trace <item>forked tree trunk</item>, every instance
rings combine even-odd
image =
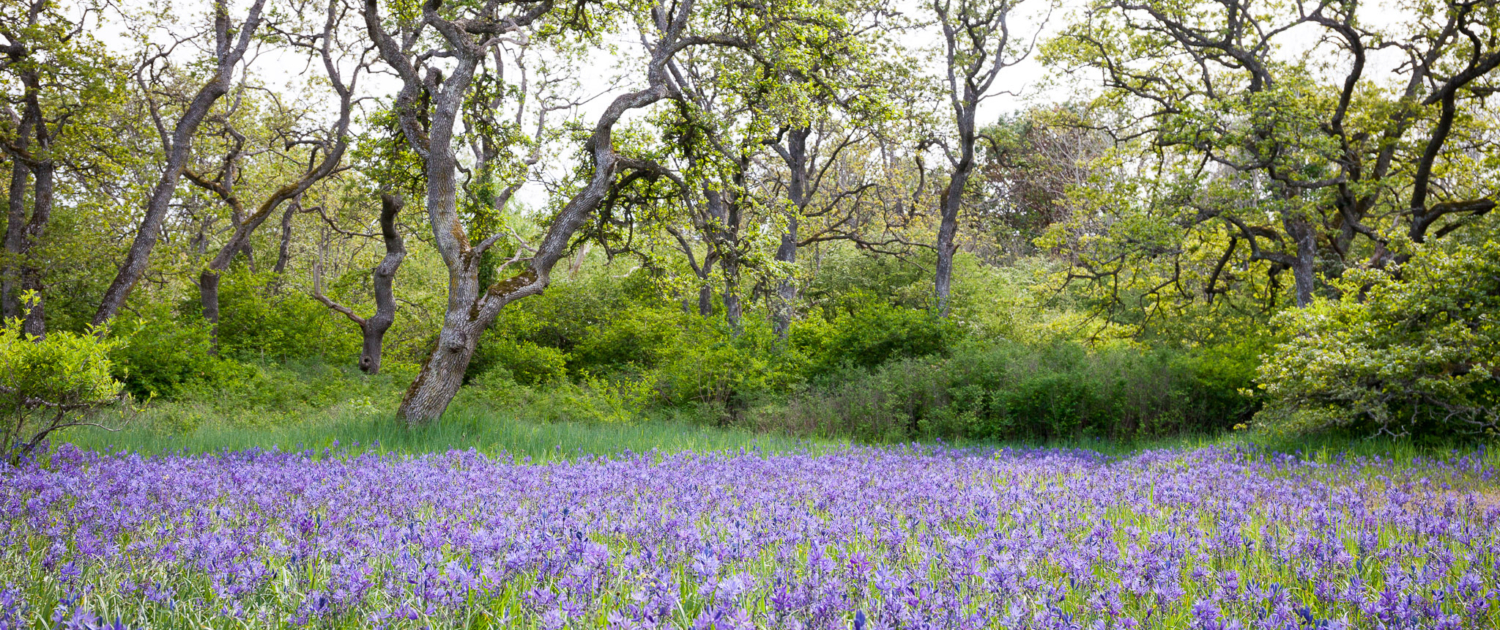
[[[372,282],[377,312],[368,319],[358,316],[350,309],[334,302],[321,292],[321,268],[316,272],[314,286],[314,297],[328,307],[343,314],[360,327],[362,335],[362,349],[359,362],[360,370],[372,375],[379,373],[383,351],[383,337],[394,323],[396,310],[393,287],[394,278],[406,254],[403,241],[396,227],[395,220],[405,203],[402,198],[387,193],[382,195],[381,230],[386,253],[381,262],[372,269]]]
[[[428,56],[413,57],[383,28],[376,0],[366,0],[364,12],[367,28],[382,58],[404,82],[395,107],[407,142],[424,160],[428,184],[426,208],[435,246],[449,271],[448,304],[438,342],[401,402],[397,416],[410,426],[434,421],[442,415],[457,392],[481,334],[508,303],[540,293],[548,285],[550,271],[566,253],[570,239],[603,201],[623,161],[612,145],[613,126],[628,112],[659,101],[668,95],[665,65],[674,55],[691,44],[683,36],[694,2],[685,0],[669,9],[656,8],[658,36],[647,64],[647,87],[615,97],[599,118],[585,146],[594,166],[588,182],[560,209],[520,274],[481,288],[479,281],[483,253],[499,239],[497,234],[471,247],[456,210],[456,162],[453,148],[455,121],[484,50],[470,33],[483,33],[485,40],[514,31],[540,18],[552,6],[545,2],[521,14],[500,18],[493,16],[494,2],[478,18],[456,23],[436,14],[436,4],[423,5],[423,16],[446,41],[453,63],[440,81],[435,71],[423,73]],[[421,107],[422,94],[430,95],[430,107]]]
[[[194,134],[217,100],[228,92],[233,71],[242,59],[260,24],[265,0],[254,0],[246,20],[239,25],[237,41],[232,38],[226,1],[220,0],[215,5],[215,22],[217,65],[215,73],[188,104],[167,142],[167,162],[147,202],[146,210],[131,246],[114,279],[107,289],[91,323],[101,328],[113,318],[124,305],[132,289],[147,270],[150,254],[157,242],[178,183],[188,159]]]

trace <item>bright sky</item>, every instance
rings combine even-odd
[[[1036,103],[1053,102],[1066,99],[1074,86],[1064,81],[1049,83],[1045,71],[1035,55],[1004,71],[995,86],[993,95],[981,107],[980,118],[983,123]],[[579,109],[578,114],[585,123],[591,123],[616,94],[635,87],[628,83],[610,87],[621,71],[636,81],[640,81],[638,66],[620,63],[639,50],[639,38],[624,33],[609,37],[609,42],[625,53],[618,58],[606,50],[596,50],[580,68],[576,78],[581,94],[595,97]],[[321,64],[309,67],[306,58],[267,48],[253,61],[250,71],[255,79],[273,89],[294,92],[322,75]],[[1087,4],[1087,0],[1060,0],[1061,5],[1051,10],[1043,0],[1024,1],[1012,22],[1013,31],[1030,40],[1044,40],[1052,36]],[[173,34],[184,35],[189,30],[181,25],[201,24],[208,2],[178,2],[174,23],[180,26],[154,31],[151,38],[159,43],[169,42]],[[135,49],[121,20],[114,16],[93,32],[114,49],[122,51]],[[1316,47],[1321,30],[1308,26],[1288,32],[1277,39],[1293,54]],[[361,77],[360,93],[388,97],[399,89],[399,83],[392,76],[379,74]],[[1395,50],[1373,53],[1369,77],[1390,76],[1402,59]],[[902,43],[913,49],[940,47],[942,39],[936,30],[904,34]],[[545,193],[540,184],[529,183],[516,198],[526,206],[535,208],[545,203]],[[1368,12],[1379,20],[1390,21],[1401,13],[1392,0],[1381,0],[1380,9]],[[926,10],[920,3],[906,0],[897,4],[910,14],[922,15]],[[232,11],[238,20],[243,18],[249,0],[237,0]],[[940,57],[933,57],[929,65],[934,75],[942,72]],[[563,156],[572,154],[570,148],[554,147],[550,154]],[[126,4],[167,2],[171,0],[134,0]],[[560,162],[554,161],[549,169],[560,169]],[[317,7],[322,2],[310,2],[309,7]],[[197,54],[185,49],[189,57]]]

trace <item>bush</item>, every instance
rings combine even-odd
[[[1247,389],[1250,371],[1242,368],[1236,381],[1224,364],[1228,360],[1209,352],[1179,353],[1122,348],[1093,351],[1072,343],[1032,346],[1010,343],[960,345],[949,357],[904,358],[872,368],[845,368],[786,400],[756,409],[750,421],[759,428],[876,440],[927,438],[982,440],[1040,440],[1094,436],[1122,439],[1223,430],[1248,419],[1257,403]]]
[[[946,354],[951,344],[961,337],[961,331],[951,321],[938,318],[925,310],[900,307],[867,299],[826,325],[821,325],[815,320],[793,328],[793,344],[809,356],[814,374],[825,374],[845,366],[872,368],[893,360]]]
[[[256,273],[236,267],[223,276],[220,289],[220,319],[217,330],[220,353],[224,356],[244,360],[292,360],[320,358],[336,362],[355,361],[361,345],[361,339],[357,329],[346,320],[309,296],[299,292],[279,292],[273,290],[277,275],[269,273]],[[182,306],[182,312],[199,312],[197,301]]]
[[[178,318],[164,305],[157,304],[122,315],[114,324],[111,337],[117,340],[110,350],[113,375],[124,384],[125,390],[138,400],[153,398],[175,399],[191,384],[216,382],[235,369],[231,362],[211,356],[211,337],[207,323],[200,317]]]
[[[558,349],[538,345],[529,341],[490,336],[476,351],[466,375],[468,381],[492,371],[497,371],[520,384],[533,385],[557,381],[566,378],[567,355]]]
[[[112,377],[109,352],[113,342],[90,333],[52,332],[40,341],[23,337],[18,321],[12,320],[0,329],[0,408],[6,416],[0,448],[12,460],[26,456],[40,445],[50,433],[58,429],[79,424],[83,415],[96,408],[117,400],[122,390],[121,384]]]
[[[1431,437],[1498,432],[1500,428],[1500,318],[1500,218],[1491,216],[1475,227],[1480,233],[1467,243],[1413,245],[1413,256],[1398,270],[1349,270],[1339,284],[1341,299],[1318,301],[1306,308],[1286,312],[1278,321],[1285,329],[1283,341],[1267,354],[1258,376],[1271,401],[1256,420],[1274,432],[1291,434],[1333,429]]]

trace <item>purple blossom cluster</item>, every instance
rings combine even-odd
[[[933,447],[865,448],[774,455],[755,452],[626,456],[537,464],[467,452],[420,456],[251,452],[151,457],[97,454],[63,446],[45,463],[0,470],[0,628],[22,627],[37,619],[68,627],[282,627],[765,628],[1500,628],[1500,512],[1482,454],[1398,466],[1375,458],[1321,463],[1262,451],[1219,449],[1153,451],[1118,460],[1083,451],[1027,450],[974,451]]]

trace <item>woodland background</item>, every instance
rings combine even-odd
[[[893,6],[868,0],[492,1],[218,0],[212,3],[0,0],[0,163],[5,221],[0,379],[9,443],[34,445],[51,429],[77,423],[117,424],[166,443],[198,433],[362,423],[423,425],[451,416],[573,422],[701,424],[860,440],[1119,440],[1252,429],[1275,434],[1384,434],[1442,440],[1492,437],[1500,420],[1500,152],[1493,101],[1500,58],[1500,8],[1492,1],[1105,0],[1052,6],[1041,0],[937,0]],[[1019,109],[998,114],[984,102],[1025,88]],[[1039,64],[1041,79],[1018,80],[1020,63]]]

